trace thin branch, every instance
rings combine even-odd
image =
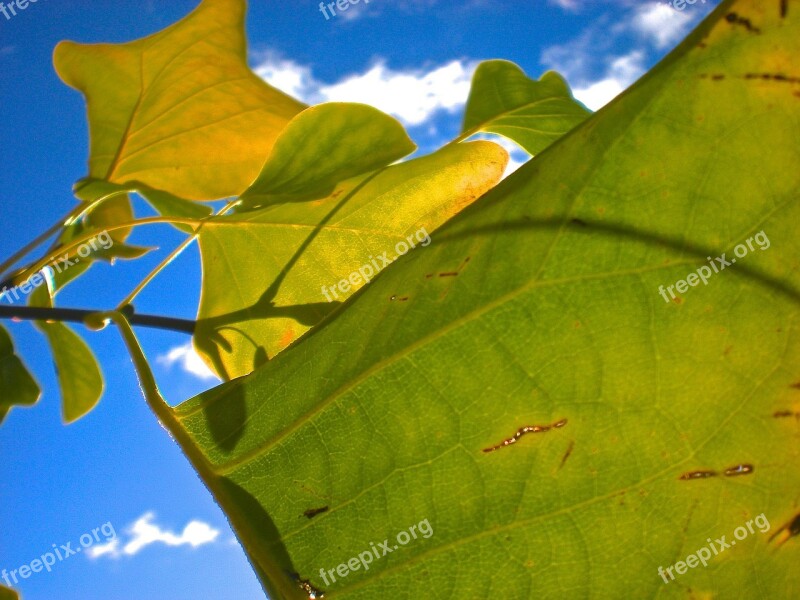
[[[86,318],[103,311],[62,308],[48,308],[6,305],[0,305],[0,319],[13,319],[70,322],[84,324]],[[196,327],[196,321],[154,315],[134,314],[129,315],[129,321],[132,325],[180,332],[184,333],[193,334]]]
[[[209,215],[203,219],[191,236],[187,238],[176,248],[154,269],[150,272],[118,306],[116,310],[121,310],[126,306],[132,305],[136,297],[153,279],[179,256],[197,237],[200,231],[207,221],[217,216],[223,215],[241,201],[236,198],[218,211],[215,215]]]
[[[21,259],[48,239],[64,227],[64,224],[74,217],[79,211],[80,207],[74,207],[70,212],[44,232],[15,253],[0,265],[0,274],[4,274],[16,264]]]

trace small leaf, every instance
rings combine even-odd
[[[281,134],[259,176],[250,188],[241,195],[246,206],[263,205],[285,201],[295,201],[323,197],[331,193],[336,184],[342,181],[377,169],[413,152],[416,147],[397,120],[368,105],[346,103],[327,103],[308,108],[295,117]]]
[[[281,129],[306,106],[265,83],[247,67],[244,28],[245,1],[239,0],[205,0],[190,15],[162,32],[125,44],[80,44],[62,41],[55,49],[54,64],[64,82],[82,92],[87,101],[91,138],[89,176],[118,184],[134,181],[192,200],[210,200],[238,195],[256,178]]]
[[[94,354],[81,337],[68,326],[59,322],[36,321],[35,326],[47,337],[52,351],[62,397],[62,412],[65,423],[72,423],[90,412],[100,400],[104,389],[103,377]],[[41,286],[30,296],[30,306],[52,307],[52,302],[46,286]]]
[[[537,154],[589,116],[590,112],[574,99],[566,82],[555,72],[546,72],[539,81],[531,79],[515,64],[504,60],[491,60],[480,63],[475,73],[466,109],[462,135],[468,136],[481,131],[499,134],[516,142],[532,155]]]
[[[11,336],[5,328],[0,325],[0,391],[0,423],[2,423],[10,409],[14,406],[31,406],[38,401],[41,391],[38,385],[21,360],[15,352]]]
[[[88,211],[85,215],[68,226],[60,240],[64,244],[95,231],[102,239],[102,247],[95,243],[89,259],[101,259],[112,263],[116,258],[127,259],[135,259],[145,255],[153,249],[129,245],[125,243],[132,232],[132,226],[120,230],[113,227],[134,221],[134,215],[128,192],[135,189],[110,183],[100,180],[82,179],[74,187],[73,192],[77,198],[87,203],[92,203],[104,197],[107,197]]]
[[[182,199],[168,193],[158,190],[153,190],[140,185],[136,187],[136,191],[140,195],[161,215],[165,217],[176,217],[196,219],[202,219],[209,216],[213,211],[211,207],[207,205]],[[192,226],[183,224],[173,224],[174,227],[183,232],[190,234],[194,233],[194,229]]]

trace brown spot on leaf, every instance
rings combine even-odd
[[[686,480],[703,479],[713,477],[717,475],[716,471],[706,470],[700,470],[698,471],[694,471],[683,473],[679,478],[679,480]]]
[[[746,28],[748,32],[755,33],[761,33],[760,29],[754,26],[748,18],[742,17],[735,12],[731,12],[726,15],[726,20],[730,23],[734,25],[740,25]]]
[[[724,471],[724,475],[729,477],[736,476],[744,475],[753,473],[754,469],[753,465],[747,464],[740,464],[728,468]]]
[[[800,412],[795,412],[791,410],[780,410],[773,413],[773,418],[789,418],[794,417],[800,420]]]
[[[564,467],[564,465],[571,454],[573,450],[574,446],[574,441],[570,441],[569,445],[565,453],[562,458],[559,468],[559,470]]]
[[[329,510],[329,506],[325,506],[317,508],[311,508],[304,511],[303,515],[309,519],[311,519],[318,515],[326,512]]]
[[[560,428],[567,424],[567,419],[563,419],[551,425],[541,425],[525,426],[521,428],[510,438],[503,440],[501,443],[494,446],[482,449],[484,453],[492,452],[500,448],[514,444],[524,435],[531,433],[536,433],[545,432],[555,428]]]

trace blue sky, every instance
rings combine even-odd
[[[83,334],[97,354],[106,376],[106,392],[96,410],[67,428],[61,422],[58,388],[49,353],[42,336],[26,323],[8,323],[19,351],[45,391],[35,408],[13,410],[0,430],[0,569],[12,570],[67,542],[77,548],[82,535],[98,530],[92,547],[22,581],[18,586],[26,600],[255,599],[264,596],[221,511],[143,401],[130,361],[115,330]],[[430,151],[457,135],[472,72],[479,61],[496,57],[514,61],[535,78],[549,68],[561,71],[584,104],[597,110],[658,61],[717,3],[699,1],[679,11],[663,2],[616,0],[372,0],[326,20],[315,1],[251,0],[248,23],[252,68],[271,83],[309,103],[338,100],[367,102],[400,118],[423,151]],[[198,5],[196,0],[41,0],[8,19],[0,14],[0,200],[3,204],[0,257],[6,258],[72,208],[71,185],[86,173],[88,133],[82,96],[61,83],[52,69],[51,54],[57,41],[122,42],[153,33],[178,20]],[[98,266],[58,298],[61,307],[112,308],[182,239],[174,230],[152,228],[134,233],[131,243],[161,248],[139,261]],[[181,334],[140,329],[139,334],[166,398],[175,404],[215,384]],[[199,260],[192,247],[140,296],[138,311],[193,319],[199,299]],[[512,168],[529,158],[512,145]],[[117,541],[105,543],[112,529]]]

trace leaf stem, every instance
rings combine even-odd
[[[14,319],[85,323],[86,318],[98,312],[94,310],[63,308],[49,308],[24,306],[0,305],[0,319]],[[130,324],[139,326],[180,332],[189,334],[193,334],[196,326],[196,321],[154,315],[134,314],[128,316]]]
[[[74,208],[67,214],[48,229],[15,253],[0,265],[0,275],[4,274],[22,258],[52,236],[58,231],[79,212],[80,206]]]
[[[157,275],[177,258],[196,238],[200,230],[207,221],[217,216],[221,216],[241,201],[238,198],[224,205],[215,215],[210,215],[204,218],[192,235],[185,239],[146,276],[128,295],[124,300],[119,303],[117,310],[122,310],[125,306],[132,305],[135,298]]]
[[[116,324],[122,336],[135,367],[143,394],[149,407],[183,452],[197,472],[216,501],[227,508],[227,517],[247,551],[258,560],[257,564],[259,569],[265,576],[266,591],[270,597],[279,600],[300,600],[308,597],[287,575],[276,561],[257,549],[264,545],[264,540],[258,539],[253,530],[253,514],[245,516],[241,511],[234,510],[236,505],[234,500],[226,489],[224,478],[217,473],[214,466],[192,438],[190,433],[181,425],[173,410],[166,402],[160,392],[149,364],[126,315],[119,311],[102,313],[93,313],[86,321],[87,326],[100,330],[109,319]]]
[[[61,229],[68,226],[72,223],[103,202],[115,196],[125,193],[124,191],[115,191],[98,198],[90,202],[82,202],[71,209],[63,218],[58,221],[47,230],[14,254],[0,265],[0,275],[5,274],[15,263],[56,233]],[[58,246],[55,242],[47,251],[49,253]],[[26,272],[30,270],[26,268]]]
[[[58,253],[47,255],[31,265],[19,276],[23,277],[29,273],[34,273],[39,271],[64,256],[70,257],[74,255],[73,252],[97,236],[97,232],[93,231],[76,238],[72,240],[68,243],[58,248]],[[195,219],[183,217],[179,218],[173,217],[150,217],[106,227],[104,231],[109,232],[127,229],[142,225],[165,224],[183,224],[191,226],[196,226],[202,223],[203,219]]]

